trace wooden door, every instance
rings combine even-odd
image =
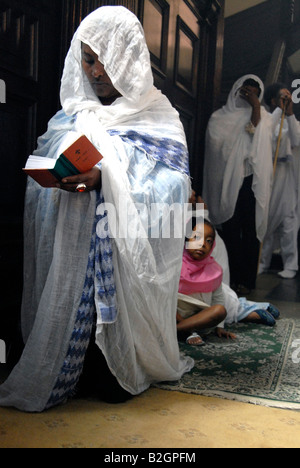
[[[197,116],[198,78],[200,51],[200,43],[201,27],[199,23],[199,14],[191,5],[181,0],[168,2],[164,0],[144,0],[143,4],[142,19],[148,44],[151,54],[156,85],[167,95],[180,114],[185,130],[191,154],[194,146],[194,134]]]
[[[57,63],[59,56],[60,12],[61,4],[60,0],[40,0],[20,1],[14,0],[4,1],[0,0],[0,78],[5,95],[0,101],[0,155],[2,170],[0,186],[0,257],[1,279],[0,338],[6,341],[8,351],[18,325],[22,292],[23,246],[22,230],[25,183],[26,179],[21,170],[27,157],[35,147],[37,136],[45,131],[47,121],[57,108],[59,79]]]
[[[148,45],[150,50],[156,86],[166,94],[179,113],[185,129],[190,155],[190,168],[194,188],[201,194],[202,182],[202,172],[204,153],[204,138],[207,122],[212,112],[218,105],[218,99],[221,83],[224,19],[224,1],[162,0],[141,0],[139,7],[139,15],[143,24]]]

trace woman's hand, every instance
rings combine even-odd
[[[76,192],[77,186],[80,184],[85,184],[86,187],[85,192],[92,191],[100,188],[101,184],[101,171],[96,167],[85,173],[74,176],[66,177],[59,183],[55,186],[65,191],[72,192]]]
[[[249,103],[252,108],[257,107],[259,107],[260,109],[261,106],[257,92],[254,91],[252,87],[244,86],[240,89],[240,95],[243,99]]]
[[[287,116],[289,116],[293,115],[294,111],[293,110],[293,105],[292,96],[289,90],[287,89],[282,89],[278,98],[277,105],[283,110],[285,110]]]
[[[252,108],[252,112],[251,121],[255,128],[256,127],[257,127],[260,121],[261,117],[261,105],[259,99],[258,92],[257,88],[253,88],[252,86],[243,86],[240,90],[240,95],[242,99],[249,103],[249,104]]]

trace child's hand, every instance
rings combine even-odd
[[[223,338],[235,340],[237,337],[236,335],[230,332],[228,332],[224,329],[219,327],[216,328],[216,333],[219,338]]]

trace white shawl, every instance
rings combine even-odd
[[[261,107],[261,120],[256,128],[254,136],[250,135],[245,128],[251,119],[252,108],[239,97],[239,91],[243,84],[250,77],[259,83],[262,91],[260,101],[263,97],[264,85],[256,75],[245,75],[235,83],[229,95],[226,105],[212,115],[209,121],[206,134],[206,142],[203,187],[203,197],[209,208],[212,222],[219,225],[229,220],[233,216],[238,196],[244,177],[244,164],[247,159],[253,168],[253,189],[256,200],[256,227],[258,239],[262,240],[265,234],[267,226],[268,212],[272,181],[272,121],[265,109]]]
[[[105,201],[115,207],[116,232],[122,232],[123,215],[122,206],[130,211],[132,232],[143,232],[151,203],[186,204],[190,194],[190,180],[183,161],[187,155],[185,135],[177,113],[166,98],[153,85],[149,54],[141,26],[136,17],[123,7],[101,7],[84,19],[75,34],[65,64],[61,87],[61,101],[63,110],[50,120],[47,131],[38,141],[37,154],[55,158],[59,148],[69,131],[84,133],[102,153],[102,190]],[[104,206],[97,204],[96,191],[82,194],[67,193],[56,189],[43,189],[29,180],[26,198],[25,225],[25,282],[23,302],[23,331],[26,344],[23,355],[6,382],[0,388],[0,405],[13,406],[26,411],[40,411],[61,400],[53,392],[54,387],[62,392],[65,382],[59,382],[58,375],[68,371],[68,348],[72,345],[80,357],[81,350],[74,341],[82,332],[74,330],[81,304],[101,272],[87,269],[96,211],[100,216]],[[101,315],[101,302],[97,295],[86,309],[95,307],[97,315],[96,341],[104,354],[111,370],[123,387],[134,395],[148,388],[153,382],[178,379],[194,365],[191,359],[180,356],[176,330],[176,307],[184,238],[152,239],[141,236],[121,237],[112,239],[114,276],[117,300],[117,316],[106,322]],[[110,106],[104,107],[93,93],[81,66],[81,40],[89,45],[98,55],[115,87],[123,95]],[[141,148],[139,141],[123,140],[129,130],[149,137],[153,144]],[[67,383],[70,387],[78,372],[76,363]],[[154,223],[161,224],[163,213],[157,213]],[[143,203],[147,212],[138,212],[137,203]],[[177,155],[178,159],[168,159],[166,154]]]

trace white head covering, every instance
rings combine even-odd
[[[249,79],[255,80],[261,88],[260,101],[263,99],[264,87],[262,82],[257,76],[249,74],[242,77],[234,84],[227,101],[226,105],[211,116],[206,133],[206,145],[204,171],[203,197],[209,207],[211,219],[217,225],[225,222],[233,216],[239,192],[243,182],[245,162],[248,159],[253,171],[253,189],[256,199],[256,226],[258,238],[262,240],[265,234],[267,222],[272,180],[272,161],[271,118],[262,106],[261,109],[261,120],[256,128],[254,136],[250,135],[246,130],[246,126],[251,121],[252,107],[240,97],[239,92],[245,81]]]
[[[136,16],[124,7],[100,7],[82,21],[73,38],[69,52],[66,58],[61,90],[62,102],[69,98],[73,101],[75,95],[97,101],[97,97],[89,86],[81,65],[81,42],[86,43],[98,56],[99,60],[103,65],[115,88],[126,98],[137,102],[141,96],[146,94],[153,87],[153,79],[149,54],[142,27]],[[82,81],[78,79],[74,80],[74,76],[78,76],[83,75],[84,86],[82,89]]]
[[[70,49],[66,57],[61,86],[61,102],[63,109],[68,116],[84,112],[83,123],[87,118],[87,110],[94,113],[97,120],[104,129],[132,129],[133,124],[136,131],[139,127],[144,132],[149,131],[154,134],[171,138],[186,145],[186,138],[176,110],[170,104],[168,100],[153,84],[153,77],[149,52],[142,27],[137,17],[124,7],[114,6],[108,6],[99,8],[86,17],[81,23],[72,40]],[[122,96],[109,106],[102,105],[91,86],[83,70],[81,62],[81,49],[82,43],[87,44],[98,56],[114,86]]]
[[[241,111],[241,115],[246,115],[245,109],[250,119],[252,109],[248,103],[240,95],[240,91],[244,84],[248,80],[254,80],[258,84],[260,88],[259,100],[261,103],[263,98],[264,92],[264,85],[260,78],[255,75],[249,74],[238,79],[234,84],[228,96],[226,104],[223,109],[230,113],[237,112]]]

